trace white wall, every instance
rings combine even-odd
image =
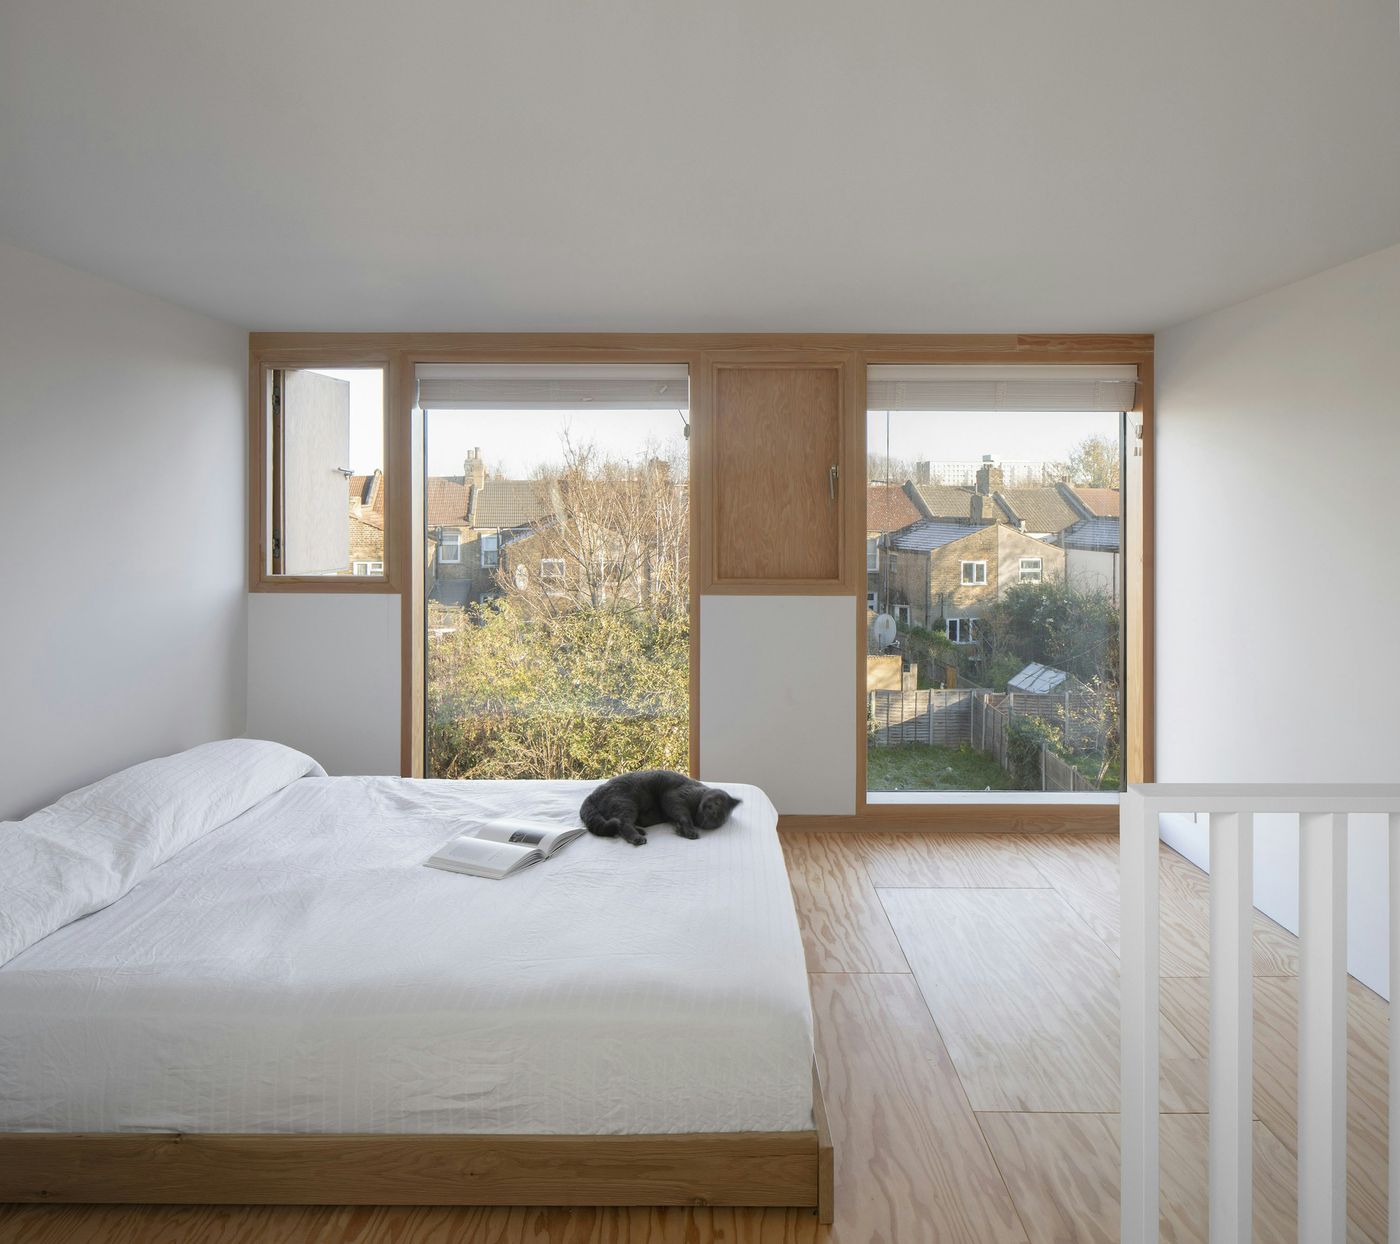
[[[855,809],[855,750],[856,704],[853,663],[858,610],[852,597],[744,596],[704,595],[700,605],[700,776],[707,781],[746,782],[762,786],[782,814],[853,814]]]
[[[332,774],[398,774],[400,770],[400,597],[387,594],[288,594],[256,593],[249,595],[247,733],[252,737],[272,739],[311,754]]]
[[[23,816],[75,787],[142,759],[243,731],[245,686],[246,336],[242,330],[0,244],[0,819]]]
[[[1395,499],[1400,492],[1400,247],[1394,247],[1161,333],[1157,339],[1158,486],[1157,519],[1158,773],[1160,781],[1395,781],[1400,778],[1400,733],[1390,676],[1400,605]],[[1385,986],[1386,836],[1378,824],[1361,824],[1351,836],[1351,971],[1374,988]],[[1256,831],[1258,905],[1293,929],[1297,918],[1296,822],[1260,822]],[[1205,827],[1178,817],[1163,836],[1204,864]]]

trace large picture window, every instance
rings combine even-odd
[[[688,377],[686,366],[439,365],[418,368],[419,402],[424,412],[426,652],[426,773],[433,777],[510,779],[603,778],[631,769],[689,767],[690,619]]]
[[[870,600],[896,602],[887,615],[872,607],[867,648],[867,801],[878,803],[952,795],[1005,800],[1007,792],[1089,800],[1119,791],[1123,783],[1122,538],[1123,413],[1134,404],[1134,368],[994,368],[928,366],[869,367],[867,434],[867,539]]]

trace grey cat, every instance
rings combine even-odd
[[[589,831],[598,836],[619,837],[635,846],[647,844],[645,828],[670,822],[681,837],[697,839],[699,830],[712,830],[721,827],[740,800],[719,789],[709,787],[678,772],[654,769],[625,774],[603,783],[586,798],[580,810],[581,821]]]

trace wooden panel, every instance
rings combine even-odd
[[[622,1136],[449,1136],[134,1134],[0,1134],[0,1201],[43,1202],[242,1204],[781,1205],[818,1204],[818,1146],[816,1132]]]
[[[782,830],[828,832],[914,832],[936,834],[1040,835],[1089,834],[1102,835],[1115,844],[1120,810],[1116,805],[989,804],[870,804],[861,792],[859,810],[853,815],[823,815],[781,814],[779,823]],[[856,751],[861,767],[864,763],[865,752],[863,745]],[[863,717],[857,712],[857,723],[863,731]]]
[[[865,873],[859,854],[839,840],[823,835],[783,835],[783,845],[810,972],[908,972],[908,965],[882,906]]]
[[[1119,943],[1118,843],[1110,837],[1040,836],[1023,840],[1023,846],[1033,864],[1050,881],[1081,918],[1115,951]],[[1161,964],[1162,976],[1206,976],[1209,970],[1209,881],[1207,875],[1179,854],[1164,845],[1160,848]],[[1254,914],[1254,973],[1261,976],[1294,975],[1297,970],[1296,939],[1257,910]]]
[[[1019,844],[1004,837],[980,834],[907,834],[863,833],[855,837],[868,876],[875,887],[968,888],[1034,888],[1048,886]]]
[[[980,1114],[978,1118],[1034,1244],[1119,1244],[1118,1116],[1110,1114]],[[1161,1128],[1162,1186],[1161,1238],[1178,1244],[1207,1243],[1208,1234],[1206,1173],[1207,1115],[1164,1115]],[[1254,1177],[1257,1189],[1253,1237],[1257,1244],[1294,1244],[1293,1157],[1261,1123],[1254,1124]]]
[[[941,1239],[996,1244],[1026,1240],[1025,1234],[918,990],[910,977],[893,975],[817,975],[812,983],[819,1055],[834,1132],[838,1218],[832,1239],[853,1244]]]
[[[1115,955],[1077,919],[1056,893],[1042,889],[963,890],[882,889],[878,892],[975,1110],[1116,1112],[1119,1098],[1118,966]],[[1162,1026],[1162,1105],[1172,1112],[1204,1109],[1206,1068],[1203,1053],[1168,1025]]]
[[[830,481],[831,467],[843,469],[844,367],[839,363],[788,364],[709,361],[714,579],[718,583],[841,583],[844,480]]]

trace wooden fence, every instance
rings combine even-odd
[[[991,692],[983,688],[963,688],[947,690],[897,691],[881,690],[870,692],[870,709],[875,747],[912,743],[957,747],[965,743],[990,756],[1005,769],[1010,769],[1008,738],[1011,721],[1016,715],[1037,717],[1064,726],[1066,697]],[[1042,743],[1040,760],[1041,790],[1061,792],[1095,791],[1098,787],[1071,764]],[[1087,709],[1070,701],[1070,722]],[[1082,744],[1085,740],[1083,725],[1076,739]]]
[[[870,712],[874,731],[873,740],[876,747],[908,743],[922,743],[956,748],[970,740],[972,712],[976,694],[972,689],[950,690],[877,690],[870,693]]]

